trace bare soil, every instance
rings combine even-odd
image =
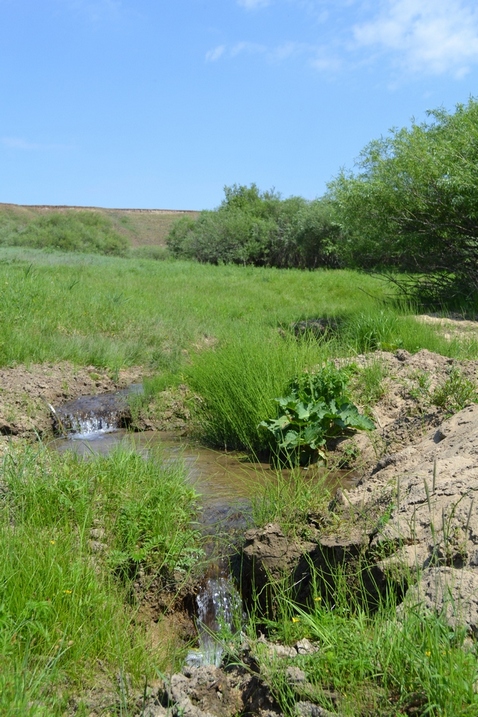
[[[57,407],[67,401],[86,395],[93,395],[118,390],[141,380],[144,372],[140,367],[121,370],[117,376],[113,376],[107,372],[92,366],[79,367],[65,361],[64,363],[20,366],[0,369],[0,453],[4,450],[9,441],[21,439],[33,440],[37,437],[45,438],[51,435],[53,430],[52,412],[50,406]]]

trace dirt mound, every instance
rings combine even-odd
[[[139,367],[120,371],[117,376],[112,376],[108,372],[94,367],[80,367],[66,363],[23,366],[0,369],[0,450],[12,436],[33,440],[37,436],[42,438],[51,435],[53,423],[50,405],[56,407],[69,400],[85,395],[93,395],[113,391],[127,386],[140,380],[143,372]]]

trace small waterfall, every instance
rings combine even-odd
[[[73,439],[87,438],[99,434],[109,433],[128,426],[131,420],[131,414],[128,404],[127,397],[132,393],[138,393],[142,391],[142,385],[133,385],[127,389],[113,393],[100,394],[96,396],[87,396],[68,402],[57,408],[50,407],[54,420],[56,431]]]
[[[223,648],[218,635],[224,631],[232,633],[239,628],[242,617],[242,601],[231,577],[223,566],[214,565],[204,580],[200,590],[196,597],[197,611],[197,626],[199,645],[198,649],[189,652],[186,662],[190,665],[212,665],[219,666],[222,658]]]

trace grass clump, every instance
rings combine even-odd
[[[430,399],[432,404],[446,409],[451,414],[458,412],[468,405],[478,402],[478,393],[476,383],[464,376],[462,371],[457,366],[452,366],[449,371],[449,375],[443,383],[439,385],[431,392]]]
[[[136,683],[150,678],[167,664],[168,656],[152,650],[137,624],[133,582],[139,566],[147,576],[167,576],[177,569],[187,570],[200,553],[197,535],[190,525],[196,509],[195,494],[185,485],[180,467],[165,468],[153,459],[145,460],[132,452],[122,449],[109,456],[83,460],[68,454],[59,456],[40,446],[9,451],[4,457],[2,467],[2,498],[0,506],[0,583],[3,589],[0,616],[0,687],[0,712],[5,715],[28,714],[32,714],[61,715],[72,695],[96,683],[99,662],[103,680],[112,685],[119,671]],[[122,568],[128,563],[129,570],[118,570],[118,551],[122,554]]]
[[[320,346],[314,342],[297,342],[292,338],[283,338],[276,334],[263,341],[253,329],[250,334],[242,334],[216,350],[205,352],[197,356],[184,375],[193,392],[199,396],[194,409],[203,439],[212,445],[227,449],[245,449],[256,455],[270,452],[271,440],[259,425],[263,419],[274,412],[274,398],[284,393],[292,376],[319,360],[321,355]]]
[[[285,534],[292,537],[309,537],[310,529],[309,523],[311,515],[320,516],[325,522],[325,515],[329,519],[327,507],[334,493],[329,478],[328,471],[323,468],[305,470],[298,468],[290,470],[277,470],[274,477],[269,477],[258,485],[251,499],[253,524],[262,526],[272,522],[278,523]]]

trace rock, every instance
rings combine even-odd
[[[208,717],[212,714],[216,717],[230,717],[241,712],[243,704],[241,694],[238,688],[231,685],[224,671],[211,665],[198,667],[186,667],[181,674],[176,674],[172,676],[169,684],[166,689],[169,702],[175,705],[172,714],[187,717]]]
[[[285,675],[287,683],[291,685],[298,685],[306,682],[307,678],[306,673],[298,667],[292,666],[288,666],[286,669]]]
[[[294,647],[278,644],[269,644],[268,647],[270,653],[277,657],[282,658],[293,658],[297,656],[297,652]]]
[[[168,710],[160,705],[148,704],[150,705],[145,706],[141,713],[142,717],[167,717],[168,714],[170,714]]]
[[[306,638],[304,638],[297,642],[295,646],[296,650],[299,655],[309,655],[313,654],[317,652],[319,648]]]
[[[464,626],[471,635],[478,638],[478,570],[470,569],[456,569],[448,567],[433,567],[424,571],[418,583],[409,589],[402,604],[399,608],[399,614],[403,614],[407,606],[414,606],[418,604],[444,617],[448,624],[455,629],[460,626]]]
[[[381,501],[387,512],[372,543],[372,548],[389,555],[400,552],[408,568],[414,570],[438,564],[457,568],[473,565],[478,551],[478,425],[478,406],[474,405],[464,409],[443,423],[440,432],[440,441],[436,443],[436,431],[432,431],[415,446],[396,454],[394,463],[379,469],[370,480],[353,492],[348,492],[347,497],[353,505],[370,506]]]

